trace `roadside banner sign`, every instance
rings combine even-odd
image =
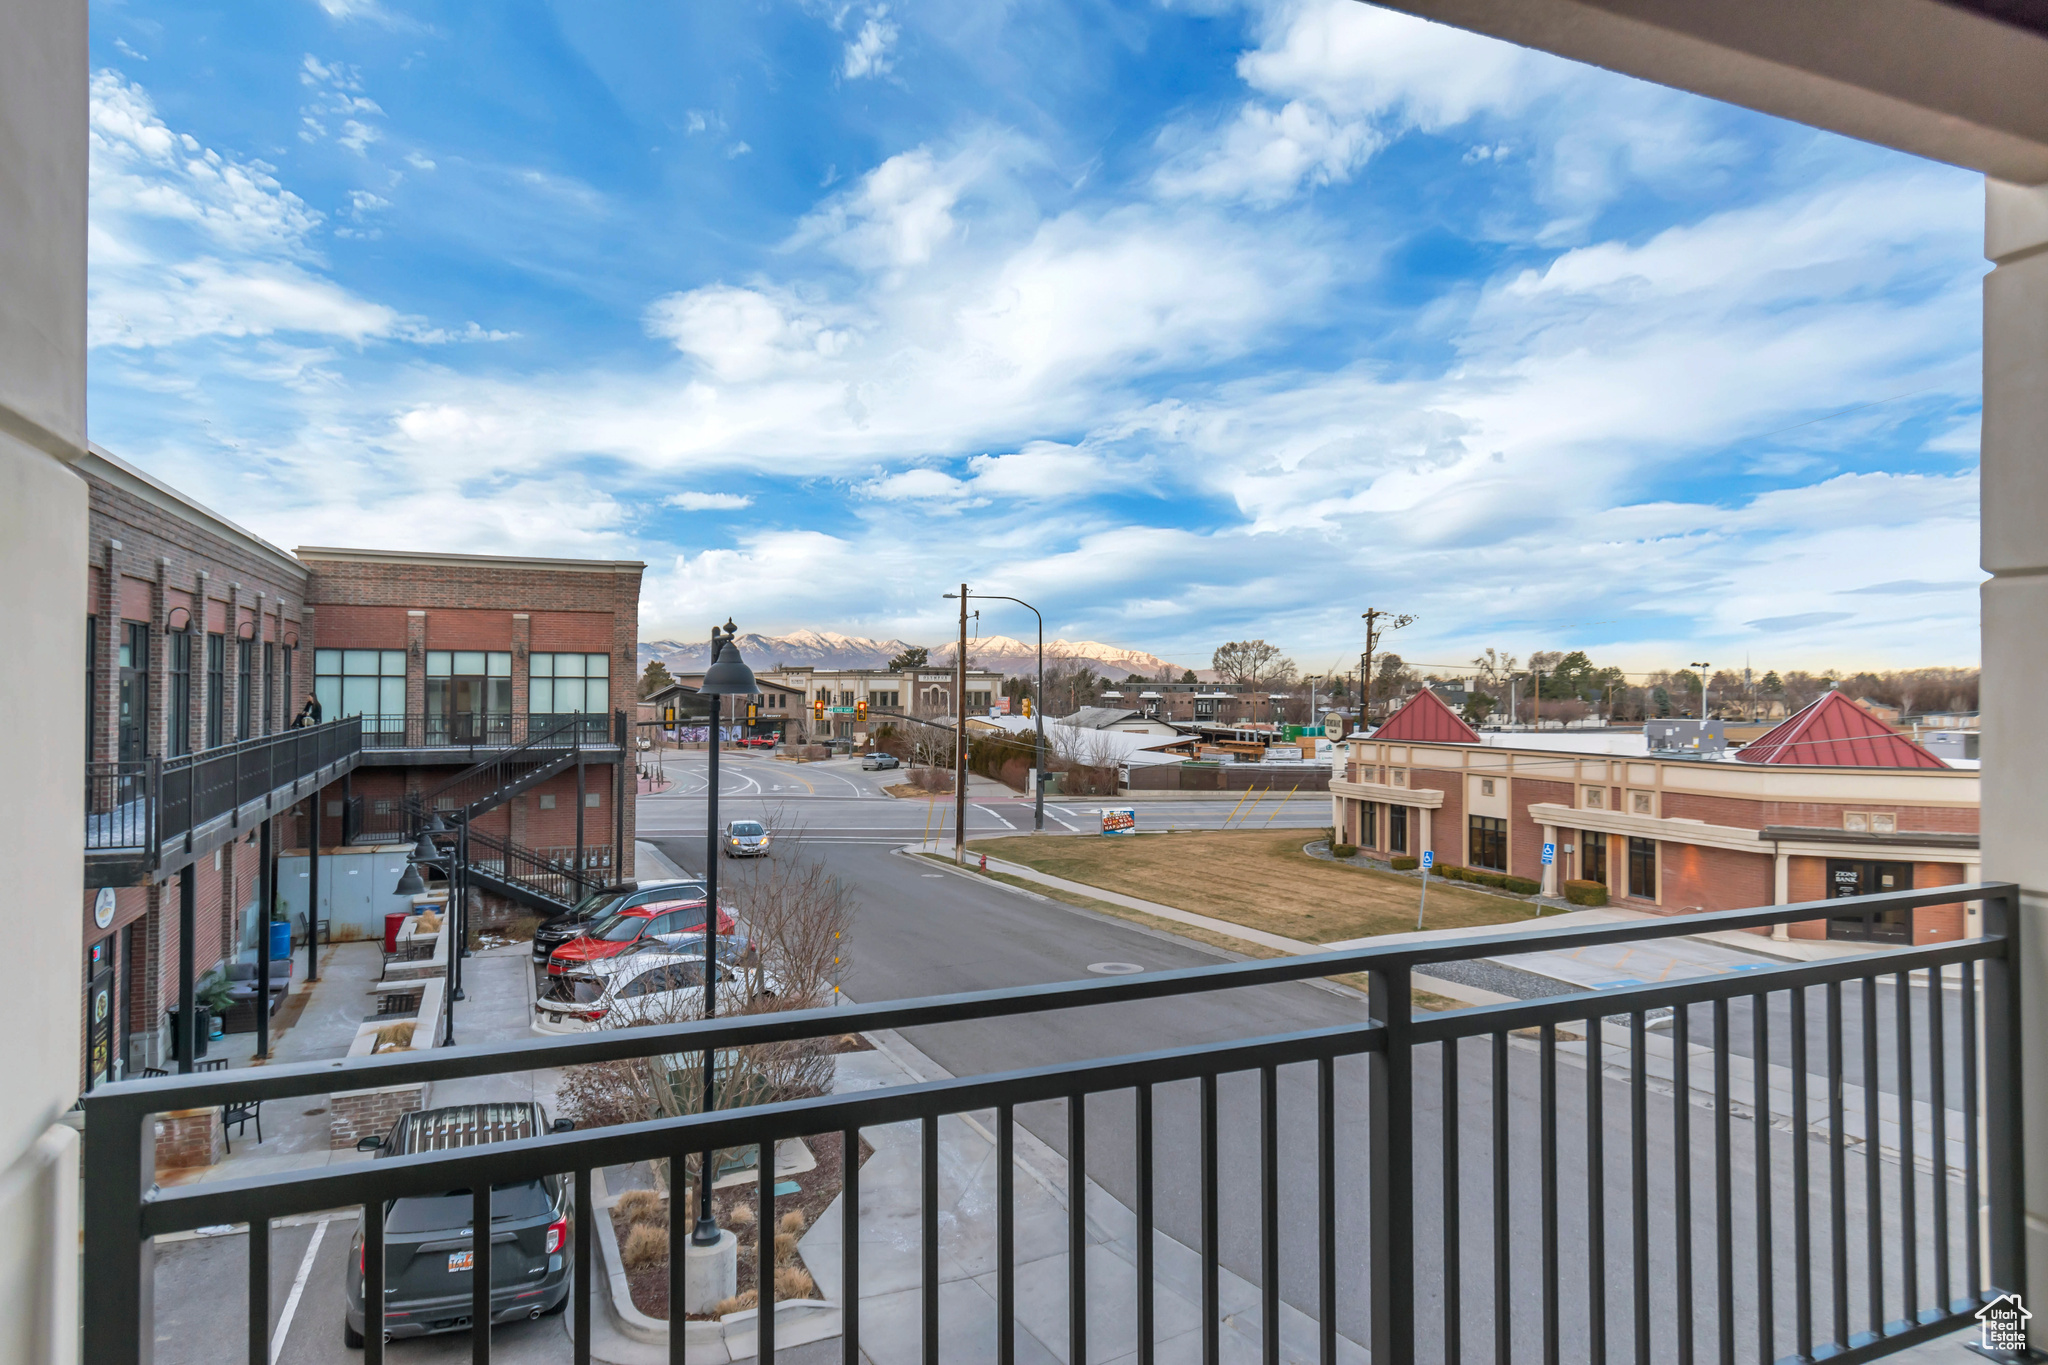
[[[1125,807],[1123,808],[1103,808],[1100,813],[1102,822],[1101,833],[1105,835],[1131,835],[1135,833],[1135,808]]]
[[[1557,846],[1554,842],[1545,842],[1542,847],[1542,864],[1546,866],[1554,865]]]
[[[1425,850],[1421,855],[1421,867],[1426,870],[1433,867],[1434,859],[1433,850]]]

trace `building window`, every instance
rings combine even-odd
[[[1587,809],[1598,810],[1605,808],[1606,789],[1602,787],[1590,786],[1583,789],[1583,807]]]
[[[563,715],[603,713],[609,710],[609,655],[596,653],[535,653],[530,656],[529,712],[534,715]]]
[[[169,661],[168,666],[168,754],[175,756],[191,752],[191,632],[184,630],[168,632]]]
[[[602,792],[586,792],[584,799],[585,808],[602,808]]]
[[[276,670],[276,656],[274,643],[266,641],[262,646],[263,671],[262,720],[262,733],[272,733],[275,729],[275,704],[279,682]]]
[[[1630,792],[1631,800],[1631,809],[1634,814],[1647,815],[1654,815],[1653,793],[1641,791]]]
[[[253,732],[254,700],[253,678],[255,653],[253,640],[238,640],[237,645],[238,700],[236,734],[236,739],[248,739]]]
[[[1480,784],[1481,788],[1481,795],[1489,797],[1494,796],[1496,791],[1494,779],[1482,779]]]
[[[538,808],[544,810],[552,810],[556,808],[556,798],[554,794],[541,794],[538,799]]]
[[[223,742],[226,644],[225,637],[218,633],[209,633],[206,637],[205,745],[210,748],[218,746]]]
[[[1359,802],[1360,817],[1359,846],[1367,848],[1377,847],[1376,828],[1376,814],[1379,803],[1369,802]]]
[[[1594,831],[1579,831],[1579,879],[1607,883],[1607,835]]]
[[[314,691],[326,721],[357,715],[365,716],[365,731],[403,731],[406,708],[406,652],[402,649],[316,649]]]
[[[280,715],[296,715],[298,699],[293,692],[295,685],[294,665],[295,647],[288,645],[280,647],[280,671],[277,685]]]
[[[1407,784],[1407,770],[1403,768],[1393,768],[1391,776],[1391,785],[1397,788],[1405,788]]]
[[[1913,863],[1848,860],[1829,860],[1826,864],[1828,898],[1837,898],[1913,890]],[[1912,911],[1901,909],[1876,910],[1864,908],[1851,915],[1831,916],[1827,922],[1827,938],[1836,940],[1911,943],[1913,938]]]
[[[869,695],[870,708],[897,709],[900,704],[900,692],[895,690],[886,691],[871,691]]]
[[[851,690],[842,690],[839,694],[839,699],[838,704],[842,706],[851,706],[855,704],[855,693]]]
[[[1405,854],[1409,851],[1409,807],[1389,804],[1389,816],[1388,845],[1390,853]]]
[[[968,710],[973,711],[986,711],[990,709],[992,695],[991,691],[971,691],[967,692],[968,702]]]
[[[94,741],[96,737],[96,715],[97,711],[95,689],[98,643],[98,617],[89,614],[88,619],[86,658],[86,715],[87,760],[92,761],[94,757]]]
[[[1657,864],[1656,841],[1632,836],[1628,842],[1628,894],[1632,897],[1654,901],[1657,896]]]
[[[1498,817],[1471,816],[1469,822],[1469,866],[1504,872],[1507,868],[1506,821]]]
[[[489,737],[486,732],[494,728],[502,732],[500,738],[509,739],[509,719],[512,709],[511,654],[507,652],[428,650],[426,654],[426,711],[429,731],[437,736],[430,742],[470,742]],[[489,717],[505,718],[493,726]]]

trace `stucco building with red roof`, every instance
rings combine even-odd
[[[1372,734],[1348,738],[1344,769],[1331,782],[1333,824],[1347,841],[1383,858],[1433,851],[1437,861],[1529,878],[1556,896],[1567,878],[1603,883],[1611,904],[1665,914],[1694,913],[1962,883],[1979,879],[1979,772],[1950,766],[1837,693],[1830,693],[1740,749],[1709,755],[1650,752],[1640,736],[1602,732],[1477,734],[1435,695],[1424,690]],[[1789,927],[1791,937],[1923,943],[1968,936],[1976,907],[1958,902],[1876,919],[1821,919]],[[1544,844],[1555,845],[1555,862],[1543,864]]]

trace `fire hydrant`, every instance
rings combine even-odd
[[[987,858],[985,852],[979,856],[979,871],[985,874],[987,871]]]

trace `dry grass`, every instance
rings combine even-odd
[[[642,1189],[630,1190],[619,1196],[614,1205],[615,1214],[620,1219],[629,1223],[650,1222],[667,1223],[667,1202],[657,1191]]]
[[[808,1221],[802,1209],[791,1209],[782,1215],[778,1225],[781,1233],[799,1236],[807,1230]]]
[[[1074,881],[1317,944],[1413,930],[1421,882],[1413,878],[1315,860],[1301,851],[1312,836],[1307,830],[1278,831],[1200,831],[1125,838],[1029,835],[971,841],[968,848]],[[1515,923],[1537,917],[1534,905],[1437,882],[1429,888],[1428,925],[1437,928]]]
[[[621,1247],[621,1257],[626,1269],[636,1270],[667,1262],[669,1254],[669,1234],[665,1224],[637,1223],[631,1227]]]

